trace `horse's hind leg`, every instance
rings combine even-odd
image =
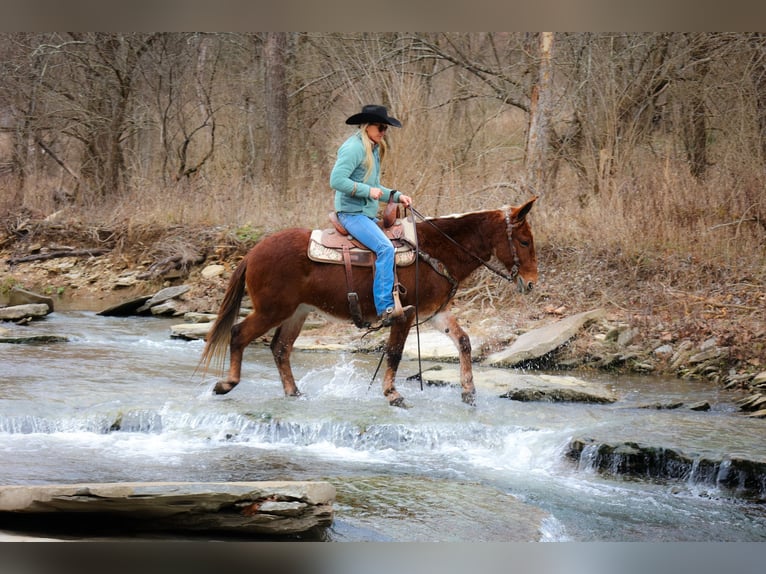
[[[240,382],[241,376],[241,369],[244,350],[254,339],[264,334],[271,327],[264,322],[263,318],[254,311],[249,314],[243,321],[234,325],[231,330],[230,355],[230,365],[227,377],[225,381],[220,381],[214,386],[214,394],[225,394],[232,390]]]
[[[294,343],[300,332],[310,309],[304,306],[300,306],[291,317],[280,325],[276,330],[270,346],[283,386],[284,390],[286,396],[298,396],[301,394],[296,385],[294,377],[291,369],[290,358]]]
[[[462,329],[453,315],[448,312],[443,312],[435,316],[432,320],[435,326],[449,337],[458,349],[460,366],[460,380],[462,388],[462,399],[464,403],[471,405],[475,405],[475,388],[473,378],[471,358],[471,346],[470,339],[466,332]]]

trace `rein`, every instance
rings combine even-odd
[[[500,277],[510,282],[514,282],[518,274],[520,261],[516,250],[512,240],[512,233],[515,226],[510,219],[510,214],[507,208],[504,208],[504,216],[506,224],[506,229],[509,245],[513,256],[514,264],[509,274],[502,270],[490,264],[471,252],[439,228],[429,219],[428,219],[410,205],[409,209],[423,221],[435,229],[444,237],[463,252],[477,261],[483,266]]]

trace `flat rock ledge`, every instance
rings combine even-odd
[[[261,482],[166,482],[94,483],[47,485],[22,485],[0,486],[0,523],[5,531],[34,529],[50,535],[48,528],[62,525],[88,532],[103,533],[104,524],[116,535],[145,531],[164,531],[179,534],[219,533],[262,539],[295,539],[322,540],[333,519],[333,503],[336,495],[335,488],[327,482],[287,481]]]
[[[519,373],[503,369],[493,369],[485,368],[474,370],[474,383],[479,392],[488,392],[500,397],[523,402],[539,401],[548,402],[576,402],[598,404],[613,403],[618,399],[611,390],[603,384],[587,381],[571,376]],[[460,386],[460,371],[456,368],[443,368],[438,366],[421,373],[425,384]]]

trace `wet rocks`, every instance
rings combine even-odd
[[[479,391],[490,392],[502,398],[526,402],[536,401],[553,402],[578,402],[596,404],[605,404],[615,402],[617,397],[607,388],[599,383],[585,381],[572,376],[540,375],[513,372],[505,369],[483,369],[474,371],[474,383]],[[460,386],[460,373],[458,369],[450,368],[433,368],[422,372],[422,378],[426,384]]]
[[[179,286],[173,286],[162,289],[153,295],[143,296],[131,299],[109,307],[97,313],[103,316],[109,316],[154,315],[175,315],[179,314],[178,308],[173,302],[189,291],[191,287],[187,285],[181,285]]]
[[[634,442],[611,443],[599,442],[589,438],[575,438],[570,441],[566,453],[567,458],[577,463],[579,469],[595,471],[605,475],[668,481],[677,481],[716,488],[730,496],[759,501],[766,501],[766,461],[752,460],[735,456],[714,460],[702,456],[686,454],[676,449],[659,446],[645,445]]]
[[[754,418],[766,418],[766,394],[759,392],[753,392],[753,393],[737,402],[739,409],[748,413],[747,416]]]

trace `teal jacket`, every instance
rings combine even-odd
[[[365,158],[365,152],[360,133],[356,133],[350,137],[339,147],[335,164],[330,175],[330,185],[335,191],[334,205],[336,212],[355,213],[364,214],[371,218],[376,218],[380,202],[388,202],[391,193],[394,192],[394,201],[398,201],[400,192],[385,187],[380,184],[380,161],[378,145],[373,148],[374,165],[368,178],[363,180],[366,171]],[[372,187],[381,188],[382,194],[379,200],[372,199],[369,194]]]

